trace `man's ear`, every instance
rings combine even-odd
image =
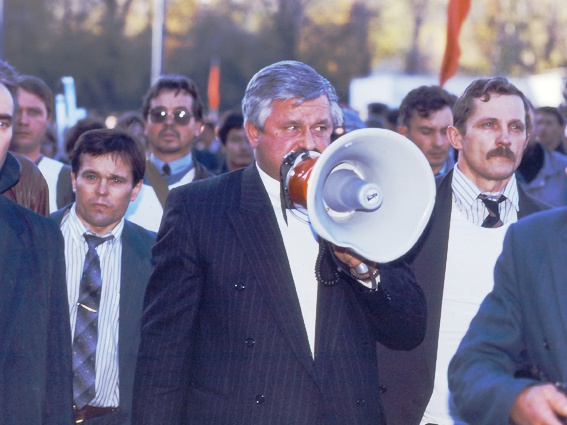
[[[244,126],[248,140],[250,144],[253,149],[256,149],[258,145],[259,136],[260,132],[256,127],[249,122],[245,122]]]
[[[397,132],[402,135],[406,137],[408,137],[408,132],[409,134],[408,128],[405,126],[400,126],[397,128]]]
[[[531,134],[527,133],[525,142],[524,143],[524,148],[525,150],[528,145],[531,138]]]
[[[462,136],[457,128],[453,126],[448,126],[447,129],[447,135],[450,142],[454,149],[459,151],[462,150]]]
[[[76,175],[75,174],[72,170],[71,173],[72,189],[75,194],[76,193],[77,187]]]
[[[198,120],[196,120],[193,133],[194,138],[196,138],[200,136],[204,124],[202,121]]]
[[[143,183],[143,179],[142,179],[134,186],[130,200],[130,202],[133,202],[137,197],[141,188]]]

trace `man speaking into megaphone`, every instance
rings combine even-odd
[[[156,266],[146,293],[139,358],[135,384],[133,424],[324,424],[385,424],[378,383],[376,341],[396,350],[410,350],[421,342],[425,329],[426,307],[421,289],[407,265],[397,262],[377,264],[346,248],[333,245],[319,237],[306,218],[283,211],[279,171],[285,156],[292,151],[326,151],[333,128],[343,120],[334,89],[327,80],[303,63],[285,60],[260,70],[249,83],[242,104],[247,136],[255,152],[256,162],[245,169],[187,185],[170,191],[154,252]],[[366,272],[354,269],[362,262],[369,266]]]

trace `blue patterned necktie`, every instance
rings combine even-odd
[[[101,276],[100,260],[95,247],[115,237],[111,235],[103,238],[95,235],[84,233],[84,237],[88,245],[88,249],[85,259],[80,287],[75,328],[73,342],[73,386],[74,402],[77,409],[81,409],[95,397],[95,383],[96,373],[95,368],[97,339],[98,313],[100,302],[102,281]]]
[[[504,195],[501,195],[499,199],[495,201],[490,199],[484,194],[481,194],[477,197],[482,200],[486,207],[488,211],[489,215],[485,219],[481,226],[487,228],[497,228],[502,226],[503,224],[500,217],[499,208],[500,203],[507,199]]]

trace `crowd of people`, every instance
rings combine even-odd
[[[58,154],[50,137],[54,112],[52,91],[38,76],[19,75],[7,62],[0,63],[0,193],[3,286],[0,290],[0,422],[8,424],[70,424],[105,425],[238,424],[333,425],[560,424],[567,416],[567,365],[562,357],[567,341],[564,322],[565,266],[559,255],[567,242],[567,191],[565,121],[561,107],[535,107],[520,90],[503,77],[477,79],[458,97],[435,85],[412,89],[395,110],[380,104],[370,105],[366,122],[353,110],[339,103],[334,87],[312,68],[298,61],[281,61],[259,70],[246,86],[241,111],[229,110],[216,121],[207,120],[198,88],[190,78],[180,75],[162,75],[146,92],[139,112],[125,112],[111,129],[98,117],[86,117],[66,132],[65,151]],[[415,245],[398,260],[378,264],[320,238],[300,215],[286,214],[281,191],[281,164],[289,151],[324,151],[338,136],[365,127],[381,127],[404,135],[422,151],[438,187],[431,220]]]

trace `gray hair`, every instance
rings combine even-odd
[[[331,113],[334,126],[341,126],[343,120],[342,111],[338,103],[338,98],[335,90],[328,80],[317,73],[314,69],[303,63],[296,61],[281,61],[266,67],[255,74],[248,84],[242,103],[242,110],[245,122],[249,122],[263,132],[266,119],[270,115],[272,103],[277,100],[283,101],[296,98],[299,104],[307,101],[316,99],[323,95],[327,96],[331,106]]]

